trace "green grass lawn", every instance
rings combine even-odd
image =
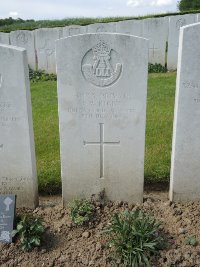
[[[169,177],[170,167],[171,141],[172,137],[173,115],[176,73],[167,73],[163,74],[149,74],[148,93],[147,115],[146,138],[145,169],[145,180],[148,182],[161,182],[168,181]],[[36,151],[39,186],[41,192],[56,193],[61,191],[60,165],[59,146],[58,114],[57,109],[57,104],[56,81],[42,81],[44,82],[31,83],[31,87],[33,110],[33,115]]]

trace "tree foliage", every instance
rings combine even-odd
[[[200,10],[200,0],[180,0],[178,4],[178,9],[182,12],[190,10]]]

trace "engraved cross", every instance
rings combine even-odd
[[[104,146],[107,145],[119,145],[120,143],[120,141],[114,142],[105,142],[104,139],[104,123],[100,123],[99,125],[100,127],[100,141],[98,142],[89,142],[83,141],[84,146],[91,145],[100,145],[100,178],[103,178],[104,176]]]
[[[149,50],[152,50],[153,57],[153,59],[155,55],[155,51],[158,50],[160,50],[154,46],[154,43],[152,48],[149,48]]]

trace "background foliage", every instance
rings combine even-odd
[[[200,0],[183,0],[179,1],[178,5],[178,9],[182,12],[192,10],[200,10]]]

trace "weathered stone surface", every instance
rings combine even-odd
[[[149,63],[155,64],[156,63],[160,64],[164,66],[165,66],[166,56],[166,48],[168,36],[168,35],[169,20],[167,16],[166,18],[153,18],[145,19],[142,21],[143,25],[143,37],[149,39]]]
[[[28,58],[28,63],[30,67],[34,70],[36,70],[36,56],[35,47],[34,32],[32,31],[21,30],[17,31],[12,31],[10,34],[10,39],[11,45],[24,48],[26,49]]]
[[[178,51],[179,39],[179,35],[180,27],[195,23],[197,18],[196,14],[186,14],[188,15],[172,16],[169,19],[169,29],[168,46],[167,65],[169,70],[175,70],[177,69]]]
[[[142,20],[124,20],[126,21],[121,21],[116,23],[116,33],[121,33],[133,35],[141,37],[143,36],[143,25]]]
[[[0,44],[5,44],[9,45],[9,41],[10,43],[9,38],[9,33],[6,33],[0,32]]]
[[[30,92],[28,74],[28,68],[27,57],[25,49],[4,45],[0,45],[0,110],[1,114],[0,119],[0,194],[17,194],[17,206],[34,208],[38,203],[36,168],[32,122],[32,118]]]
[[[200,166],[199,162],[200,156],[200,122],[199,118],[200,114],[200,80],[199,76],[200,72],[200,51],[199,47],[200,41],[200,23],[181,28],[180,35],[180,41],[178,65],[177,83],[174,124],[171,168],[170,199],[174,201],[183,201],[200,199]]]
[[[87,29],[87,27],[86,26],[74,25],[70,25],[72,26],[67,26],[63,28],[63,37],[67,37],[75,35],[82,34],[86,33]]]
[[[114,22],[110,22],[112,23],[99,23],[91,24],[87,26],[87,33],[98,33],[109,32],[113,33],[116,32],[116,23]]]
[[[132,36],[110,33],[106,34],[93,34],[79,35],[57,41],[57,48],[56,52],[57,60],[58,84],[59,114],[60,128],[63,195],[64,203],[78,197],[89,197],[105,190],[105,194],[108,199],[117,201],[142,202],[143,196],[144,161],[145,128],[146,106],[148,51],[148,40]]]
[[[55,41],[63,36],[63,32],[62,28],[43,28],[35,30],[35,37],[36,49],[38,65],[38,69],[43,70],[44,70],[48,73],[56,73],[55,51]]]

